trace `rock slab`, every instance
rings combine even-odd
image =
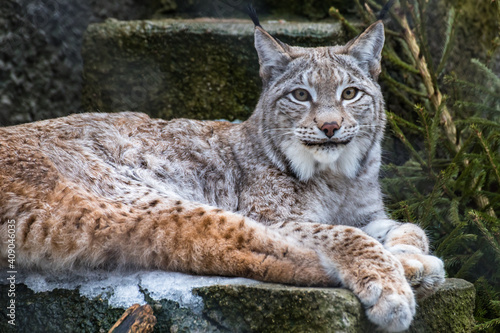
[[[376,331],[376,327],[369,322],[359,301],[353,293],[345,289],[333,288],[301,288],[278,285],[261,284],[249,286],[213,286],[195,290],[204,300],[205,307],[204,315],[219,325],[233,332],[352,332],[360,333]],[[470,332],[474,324],[473,314],[475,295],[473,284],[460,279],[448,279],[436,294],[420,302],[414,322],[408,331],[413,333],[420,332]]]
[[[275,284],[254,284],[252,285],[219,285],[194,289],[193,292],[202,298],[204,306],[202,314],[183,307],[172,301],[153,299],[148,296],[148,290],[143,291],[158,321],[153,332],[363,332],[373,332],[376,328],[365,318],[363,307],[351,291],[339,288],[307,288],[286,286]],[[47,292],[35,293],[20,283],[17,287],[16,304],[16,327],[8,325],[4,306],[9,300],[6,293],[1,293],[0,332],[107,332],[123,313],[124,309],[110,307],[105,295],[91,299],[80,296],[78,290],[69,290],[57,289]],[[436,294],[420,302],[414,322],[408,332],[470,332],[474,324],[473,314],[475,295],[474,287],[471,283],[458,279],[448,279]]]

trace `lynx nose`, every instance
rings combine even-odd
[[[334,132],[340,129],[340,125],[335,121],[331,121],[333,122],[325,122],[320,128],[320,130],[324,132],[327,137],[330,138],[336,133]]]

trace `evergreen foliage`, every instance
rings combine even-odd
[[[387,205],[394,219],[417,223],[426,229],[431,239],[435,254],[444,260],[448,276],[466,279],[475,284],[477,294],[475,316],[477,322],[476,331],[492,332],[500,330],[500,79],[485,65],[475,58],[470,62],[475,74],[473,80],[465,80],[450,72],[448,61],[454,47],[454,35],[461,8],[450,8],[447,14],[441,55],[432,57],[428,40],[429,27],[426,18],[429,2],[425,0],[400,0],[389,10],[390,22],[386,28],[387,43],[383,52],[385,69],[380,78],[387,92],[386,99],[398,103],[388,103],[388,120],[391,132],[402,142],[409,157],[402,165],[386,164],[383,168],[384,177],[382,184],[387,195]],[[382,9],[385,1],[366,0],[363,4],[360,0],[355,0],[359,15],[366,24],[376,21],[376,13]],[[330,8],[330,14],[340,20],[348,30],[355,34],[359,33],[357,27],[342,16],[336,8]]]

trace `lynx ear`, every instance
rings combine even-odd
[[[292,58],[289,55],[286,50],[288,46],[273,37],[259,26],[256,26],[254,34],[255,40],[255,47],[258,53],[260,68],[260,75],[265,84],[270,80],[272,76],[283,71]]]
[[[363,70],[368,73],[376,80],[381,71],[381,67],[380,63],[381,59],[381,54],[383,47],[385,38],[384,35],[384,27],[382,21],[376,21],[361,34],[347,44],[346,43],[347,53],[356,59],[358,64],[361,68]]]

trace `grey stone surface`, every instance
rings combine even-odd
[[[247,286],[218,286],[204,287],[194,291],[204,299],[205,305],[204,315],[220,326],[233,332],[364,332],[375,331],[376,327],[367,321],[362,306],[354,294],[346,289],[332,288],[300,288],[269,284]]]
[[[433,332],[437,333],[458,332],[471,332],[474,325],[473,311],[475,306],[475,289],[472,283],[466,281],[461,279],[452,278],[446,280],[445,284],[441,287],[437,293],[420,302],[414,322],[409,331],[412,332]]]
[[[302,288],[263,284],[247,286],[214,286],[202,288],[194,291],[203,297],[205,305],[204,315],[222,327],[234,332],[375,332],[376,328],[367,319],[361,304],[352,292],[345,289],[331,288]],[[458,279],[447,279],[445,283],[437,293],[426,299],[420,301],[416,317],[408,332],[470,332],[474,324],[473,311],[474,307],[475,291],[471,283]]]
[[[364,332],[373,332],[376,328],[367,321],[362,307],[357,298],[348,290],[337,288],[303,288],[271,284],[258,284],[254,285],[220,285],[198,288],[193,291],[203,299],[204,309],[200,315],[169,300],[154,300],[144,291],[147,302],[151,305],[158,320],[155,332]],[[16,328],[8,326],[4,305],[8,302],[7,293],[0,293],[0,303],[2,307],[0,314],[0,332],[106,332],[120,316],[125,309],[110,307],[105,296],[90,299],[80,296],[78,290],[69,290],[57,289],[47,292],[35,293],[20,283],[16,288]],[[470,332],[473,325],[474,288],[471,283],[458,279],[447,279],[445,283],[435,295],[419,302],[417,314],[409,332]]]
[[[82,52],[85,60],[83,98],[85,109],[91,111],[111,112],[128,110],[143,111],[154,117],[159,117],[167,119],[181,117],[203,119],[245,119],[250,115],[258,99],[261,85],[258,73],[258,59],[253,44],[253,25],[250,20],[221,20],[209,19],[175,20],[167,19],[144,21],[124,21],[109,20],[104,23],[89,26],[85,38]],[[281,40],[296,45],[312,46],[331,45],[344,42],[346,38],[340,24],[318,23],[285,23],[264,21],[263,25],[268,31]]]
[[[81,111],[82,61],[80,51],[83,33],[89,23],[102,21],[109,16],[126,20],[147,18],[153,15],[153,10],[147,7],[148,1],[134,0],[96,1],[89,0],[75,1],[49,0],[1,0],[0,5],[0,126],[9,125],[66,115]]]

